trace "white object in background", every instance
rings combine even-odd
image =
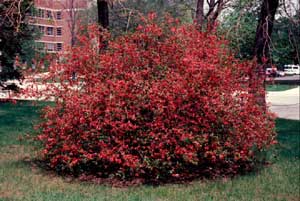
[[[286,75],[299,75],[300,73],[300,65],[284,65],[284,71]]]

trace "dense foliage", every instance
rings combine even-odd
[[[0,89],[3,87],[8,87],[2,82],[8,79],[17,79],[21,78],[21,74],[19,70],[14,66],[14,62],[17,54],[24,60],[32,58],[34,53],[34,45],[33,40],[35,36],[33,28],[29,25],[25,19],[26,15],[29,13],[33,6],[33,0],[17,1],[8,0],[0,4],[0,53],[1,51],[0,60]]]
[[[285,65],[283,64],[299,64],[300,62],[300,13],[298,13],[291,17],[281,17],[277,19],[274,25],[274,32],[272,35],[272,43],[273,47],[271,51],[273,61],[278,65],[283,66]]]
[[[84,36],[80,39],[82,46],[74,48],[64,56],[61,63],[54,64],[50,69],[49,75],[45,80],[48,87],[41,94],[55,99],[57,105],[45,108],[44,121],[41,125],[41,132],[38,138],[43,144],[42,158],[51,168],[61,173],[70,173],[75,175],[90,174],[102,177],[118,177],[122,179],[140,178],[147,182],[173,178],[180,179],[201,176],[212,176],[226,174],[235,174],[253,167],[258,152],[262,151],[274,142],[274,123],[270,115],[261,110],[255,103],[254,97],[249,92],[248,73],[253,65],[235,59],[228,51],[226,42],[212,34],[200,32],[192,25],[182,26],[172,19],[166,19],[164,24],[159,25],[154,22],[155,17],[152,13],[148,19],[143,19],[145,23],[139,26],[135,32],[109,41],[107,33],[102,33],[101,39],[108,41],[107,49],[99,51],[97,43],[99,36],[94,26],[89,32],[89,36]],[[78,79],[71,79],[75,71]]]
[[[257,23],[261,1],[244,1],[244,3],[236,2],[232,7],[232,11],[227,14],[219,27],[220,33],[226,35],[226,39],[230,41],[230,47],[236,51],[236,57],[243,59],[252,59],[254,56],[254,45]],[[299,26],[299,12],[292,13],[288,13],[283,9],[286,7],[293,6],[287,2],[285,6],[281,5],[279,6],[277,16],[273,25],[273,31],[271,36],[270,51],[272,63],[279,67],[282,67],[286,64],[299,64],[299,43],[300,39]]]
[[[146,15],[150,12],[156,11],[159,19],[163,20],[163,16],[167,13],[174,17],[175,17],[186,23],[191,23],[195,14],[195,10],[194,5],[196,5],[195,0],[184,0],[186,1],[178,0],[171,0],[173,1],[165,0],[128,0],[124,1],[110,1],[109,6],[109,27],[110,33],[114,36],[118,36],[126,32],[130,31],[134,31],[137,26],[141,23],[140,16],[142,15]],[[83,16],[80,16],[80,20],[85,24],[91,23],[97,23],[99,18],[97,15],[98,8],[96,2],[91,2],[91,6],[84,12]],[[103,13],[103,10],[99,11],[99,12]]]

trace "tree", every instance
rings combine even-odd
[[[5,85],[4,82],[9,79],[21,79],[21,74],[14,64],[15,59],[18,54],[23,55],[22,46],[27,42],[33,39],[34,35],[34,29],[26,22],[25,17],[30,11],[33,7],[33,0],[4,0],[0,5],[0,53],[1,51],[0,60],[0,88],[5,88],[7,89],[12,88],[12,85]]]
[[[66,10],[67,9],[68,9],[67,14],[69,15],[68,18],[68,26],[71,36],[71,46],[73,46],[75,45],[76,37],[76,25],[78,14],[78,10],[74,8],[77,8],[76,3],[77,3],[76,0],[68,0],[70,1],[66,1],[64,6]]]
[[[80,19],[81,25],[86,26],[90,25],[91,24],[96,24],[98,21],[98,13],[97,2],[93,1],[91,1],[87,9],[80,13]]]
[[[108,2],[105,0],[97,0],[98,14],[98,21],[99,25],[101,25],[104,29],[108,28],[109,24],[109,11]]]
[[[275,16],[276,11],[279,5],[279,0],[263,0],[260,15],[256,32],[254,54],[257,60],[260,64],[264,63],[263,58],[266,58],[268,64],[270,61],[270,54],[269,56],[270,50],[270,42],[273,29],[273,27]]]
[[[203,0],[199,0],[197,1],[196,12],[196,21],[199,26],[202,29],[206,23],[207,29],[211,29],[215,24],[216,20],[220,14],[221,12],[225,7],[228,2],[230,2],[230,0],[207,0],[208,9],[206,13],[205,12],[205,1]]]
[[[230,5],[232,10],[224,17],[218,29],[221,35],[225,35],[226,39],[230,41],[230,47],[235,53],[236,57],[249,60],[254,57],[253,44],[255,40],[256,30],[258,23],[257,19],[259,15],[261,5],[261,2],[257,1],[239,0]],[[291,6],[290,2],[280,2],[274,23],[270,44],[270,55],[273,64],[280,68],[285,64],[299,63],[299,56],[300,48],[299,44],[300,38],[300,21],[299,14],[297,14],[297,6]],[[288,5],[290,9],[286,9]]]
[[[271,41],[272,39],[272,48],[270,52],[273,61],[282,66],[285,64],[300,64],[300,6],[298,2],[298,7],[296,1],[288,0],[283,0],[283,1],[278,10],[279,17],[275,19]]]
[[[218,28],[219,34],[224,36],[230,42],[229,44],[232,50],[234,51],[237,58],[251,60],[253,57],[253,44],[255,39],[257,23],[257,16],[259,15],[260,3],[256,0],[252,1],[248,0],[239,0],[234,2],[230,5],[231,9],[223,18],[222,22]]]
[[[275,14],[279,5],[279,0],[263,0],[262,4],[256,32],[254,51],[254,55],[256,59],[257,63],[253,70],[251,77],[256,84],[259,79],[264,88],[265,82],[265,69],[271,65],[270,50],[270,43],[273,27],[274,20],[275,18]],[[263,109],[266,109],[265,92],[259,90],[262,86],[253,86],[253,92],[256,97],[257,103],[262,106]]]
[[[82,9],[83,3],[85,2],[78,0],[69,0],[67,1],[62,1],[62,5],[64,8],[68,17],[68,26],[71,37],[71,46],[74,46],[76,43],[76,39],[78,32],[78,23],[82,16],[79,14],[83,13],[84,9]]]
[[[180,20],[182,22],[191,23],[193,18],[194,8],[193,9],[194,0],[153,0],[149,1],[143,0],[128,0],[124,1],[110,1],[110,5],[109,28],[113,36],[121,35],[125,32],[132,31],[140,24],[142,23],[141,16],[146,16],[150,13],[155,12],[158,17],[156,20],[162,22],[166,14],[170,15],[175,18]]]

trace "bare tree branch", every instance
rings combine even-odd
[[[14,27],[15,31],[18,32],[20,31],[20,27],[23,22],[24,22],[25,18],[21,11],[22,0],[4,0],[2,3],[2,5],[8,7],[2,10],[1,9],[0,18],[0,25],[4,23],[8,24],[9,26]],[[27,13],[27,12],[32,6],[34,2],[33,1],[29,1],[29,3],[27,7],[23,13]]]

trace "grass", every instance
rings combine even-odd
[[[271,85],[267,85],[266,88],[267,91],[284,91],[298,87],[297,85],[286,85],[275,84]]]
[[[205,180],[195,181],[189,184],[171,184],[157,187],[149,186],[144,186],[124,188],[117,188],[87,183],[81,183],[73,181],[47,173],[28,164],[28,161],[35,152],[32,145],[30,143],[17,140],[20,136],[32,131],[32,125],[39,120],[38,110],[42,107],[40,104],[34,106],[27,102],[22,102],[16,105],[8,103],[0,103],[0,174],[0,200],[3,201],[21,200],[26,201],[64,201],[120,201],[124,200],[133,201],[187,201],[200,200],[211,201],[215,200],[242,201],[262,201],[260,200],[297,201],[300,199],[299,190],[300,180],[300,149],[299,151],[300,137],[299,132],[300,128],[299,121],[286,120],[282,119],[277,120],[278,139],[280,143],[274,150],[272,165],[264,168],[257,173],[241,176],[231,179],[221,179],[214,181]]]

